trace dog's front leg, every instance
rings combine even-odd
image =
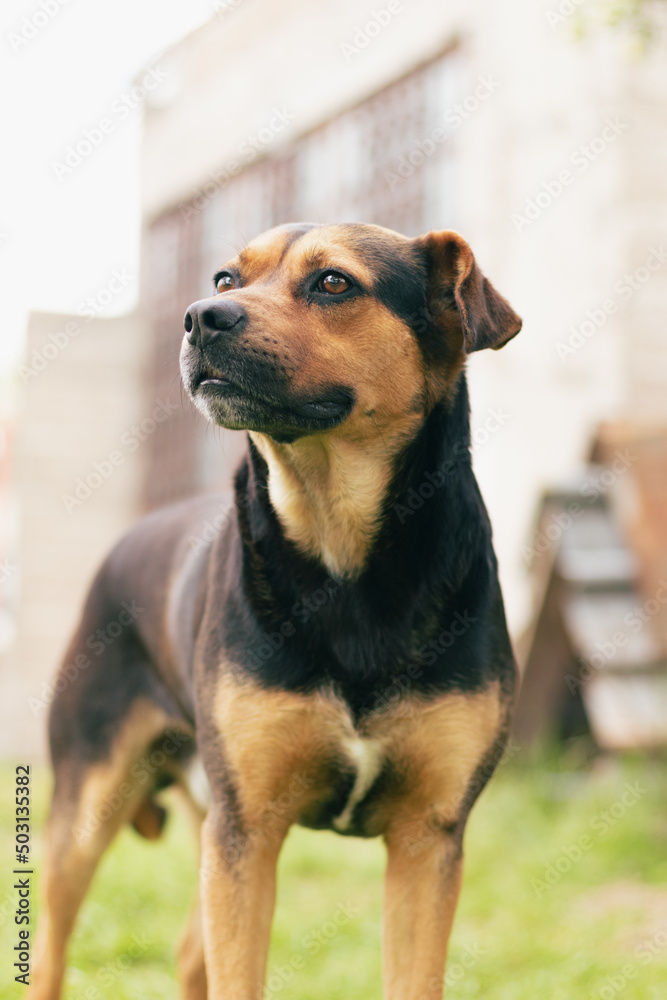
[[[222,808],[213,807],[204,824],[202,834],[202,861],[201,880],[204,946],[208,987],[208,1000],[257,1000],[261,997],[265,974],[275,896],[277,860],[286,831],[283,825],[260,825],[250,828],[241,834],[231,831],[229,819]]]
[[[216,696],[210,699],[218,736],[207,738],[206,719],[199,729],[202,758],[210,782],[213,804],[202,830],[202,890],[204,946],[210,1000],[258,1000],[262,993],[275,895],[276,865],[281,846],[291,825],[309,814],[327,794],[332,759],[335,749],[330,734],[340,722],[340,707],[326,694],[307,695],[262,687],[247,680],[239,680],[230,673],[220,679]]]
[[[385,1000],[441,1000],[447,947],[460,888],[462,865],[461,838],[442,830],[430,829],[416,837],[403,828],[389,830],[385,837],[388,851],[388,860],[385,883],[384,926],[384,966]]]

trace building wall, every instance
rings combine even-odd
[[[664,231],[667,196],[664,183],[667,135],[660,126],[667,98],[667,62],[662,41],[637,60],[624,34],[598,26],[582,41],[575,39],[575,17],[550,25],[547,5],[520,0],[512,5],[441,3],[436,0],[405,0],[386,26],[368,38],[373,8],[342,0],[334,14],[325,0],[291,0],[279,5],[260,0],[234,2],[165,57],[172,78],[171,102],[148,112],[144,150],[144,208],[147,221],[194,206],[208,219],[204,256],[228,257],[230,244],[241,245],[264,227],[261,206],[241,190],[268,160],[250,162],[249,137],[268,127],[275,108],[287,110],[293,119],[261,147],[261,154],[275,164],[289,161],[306,144],[337,130],[346,113],[377,94],[381,99],[397,81],[440,52],[456,50],[458,100],[470,109],[448,141],[455,151],[449,171],[442,164],[441,201],[432,191],[425,226],[454,226],[469,240],[484,270],[524,317],[524,331],[505,351],[472,357],[469,363],[477,471],[492,518],[510,620],[517,633],[530,613],[529,588],[522,548],[529,542],[534,512],[543,488],[571,477],[585,459],[599,421],[630,415],[665,416],[667,341],[660,314],[667,278],[667,263],[628,291],[628,284]],[[369,133],[366,160],[356,164],[345,156],[345,142],[321,143],[322,187],[309,190],[309,215],[317,222],[339,218],[340,176],[365,170],[374,147]],[[396,167],[418,147],[414,129],[397,118],[388,131],[376,135]],[[428,156],[402,186],[390,193],[386,177],[375,174],[375,187],[400,199],[406,186],[425,188],[437,158]],[[384,218],[376,197],[360,204],[379,223],[392,217],[390,197]],[[444,89],[437,99],[443,117],[458,102]],[[215,215],[211,206],[228,198],[229,207]],[[475,100],[485,79],[490,95]],[[332,190],[329,173],[339,178]],[[422,141],[432,134],[425,124]]]
[[[6,652],[0,677],[1,697],[0,753],[10,754],[20,745],[24,754],[43,753],[48,686],[78,617],[87,586],[108,549],[135,518],[139,508],[145,447],[151,435],[154,405],[145,410],[143,381],[147,342],[142,324],[135,318],[95,319],[53,314],[31,314],[24,374],[26,380],[16,446],[14,480],[21,512],[19,535],[20,575],[19,643]]]
[[[170,78],[169,98],[161,95],[161,105],[148,110],[144,158],[144,210],[150,220],[189,198],[190,194],[232,162],[240,166],[250,163],[251,147],[246,140],[268,126],[276,109],[287,111],[292,120],[262,148],[270,152],[351,108],[452,44],[460,27],[465,25],[463,2],[442,5],[436,0],[405,0],[402,13],[393,14],[387,26],[357,55],[343,52],[340,46],[352,44],[357,28],[362,28],[378,5],[342,0],[333,11],[327,0],[284,0],[279,5],[268,0],[236,0],[159,61]]]

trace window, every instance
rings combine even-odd
[[[184,311],[189,302],[212,293],[211,274],[253,237],[272,226],[291,221],[336,222],[371,222],[414,236],[430,229],[456,228],[456,137],[446,121],[446,111],[461,98],[462,56],[455,49],[421,67],[318,128],[274,156],[251,165],[225,186],[209,193],[201,204],[187,205],[154,224],[147,239],[148,286],[161,290],[152,309],[156,361],[149,379],[153,398],[177,380],[177,360]],[[185,417],[168,422],[151,443],[147,477],[146,504],[150,506],[200,490],[229,486],[243,443],[241,433],[208,428],[184,401]]]

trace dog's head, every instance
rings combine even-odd
[[[362,436],[365,422],[381,428],[408,416],[420,423],[438,400],[446,396],[468,354],[483,348],[500,348],[521,330],[520,319],[479,270],[469,246],[458,234],[444,230],[412,240],[377,226],[351,224],[323,226],[306,224],[281,226],[258,237],[214,275],[214,294],[191,305],[186,313],[181,365],[184,383],[196,406],[215,424],[261,432],[281,443],[344,426],[349,433]]]

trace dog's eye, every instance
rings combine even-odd
[[[234,277],[230,273],[226,273],[218,276],[216,283],[216,288],[218,293],[222,293],[226,291],[234,289],[236,284]]]
[[[324,275],[319,282],[319,289],[327,293],[336,295],[346,291],[351,287],[349,280],[341,274],[335,272],[331,272]]]

